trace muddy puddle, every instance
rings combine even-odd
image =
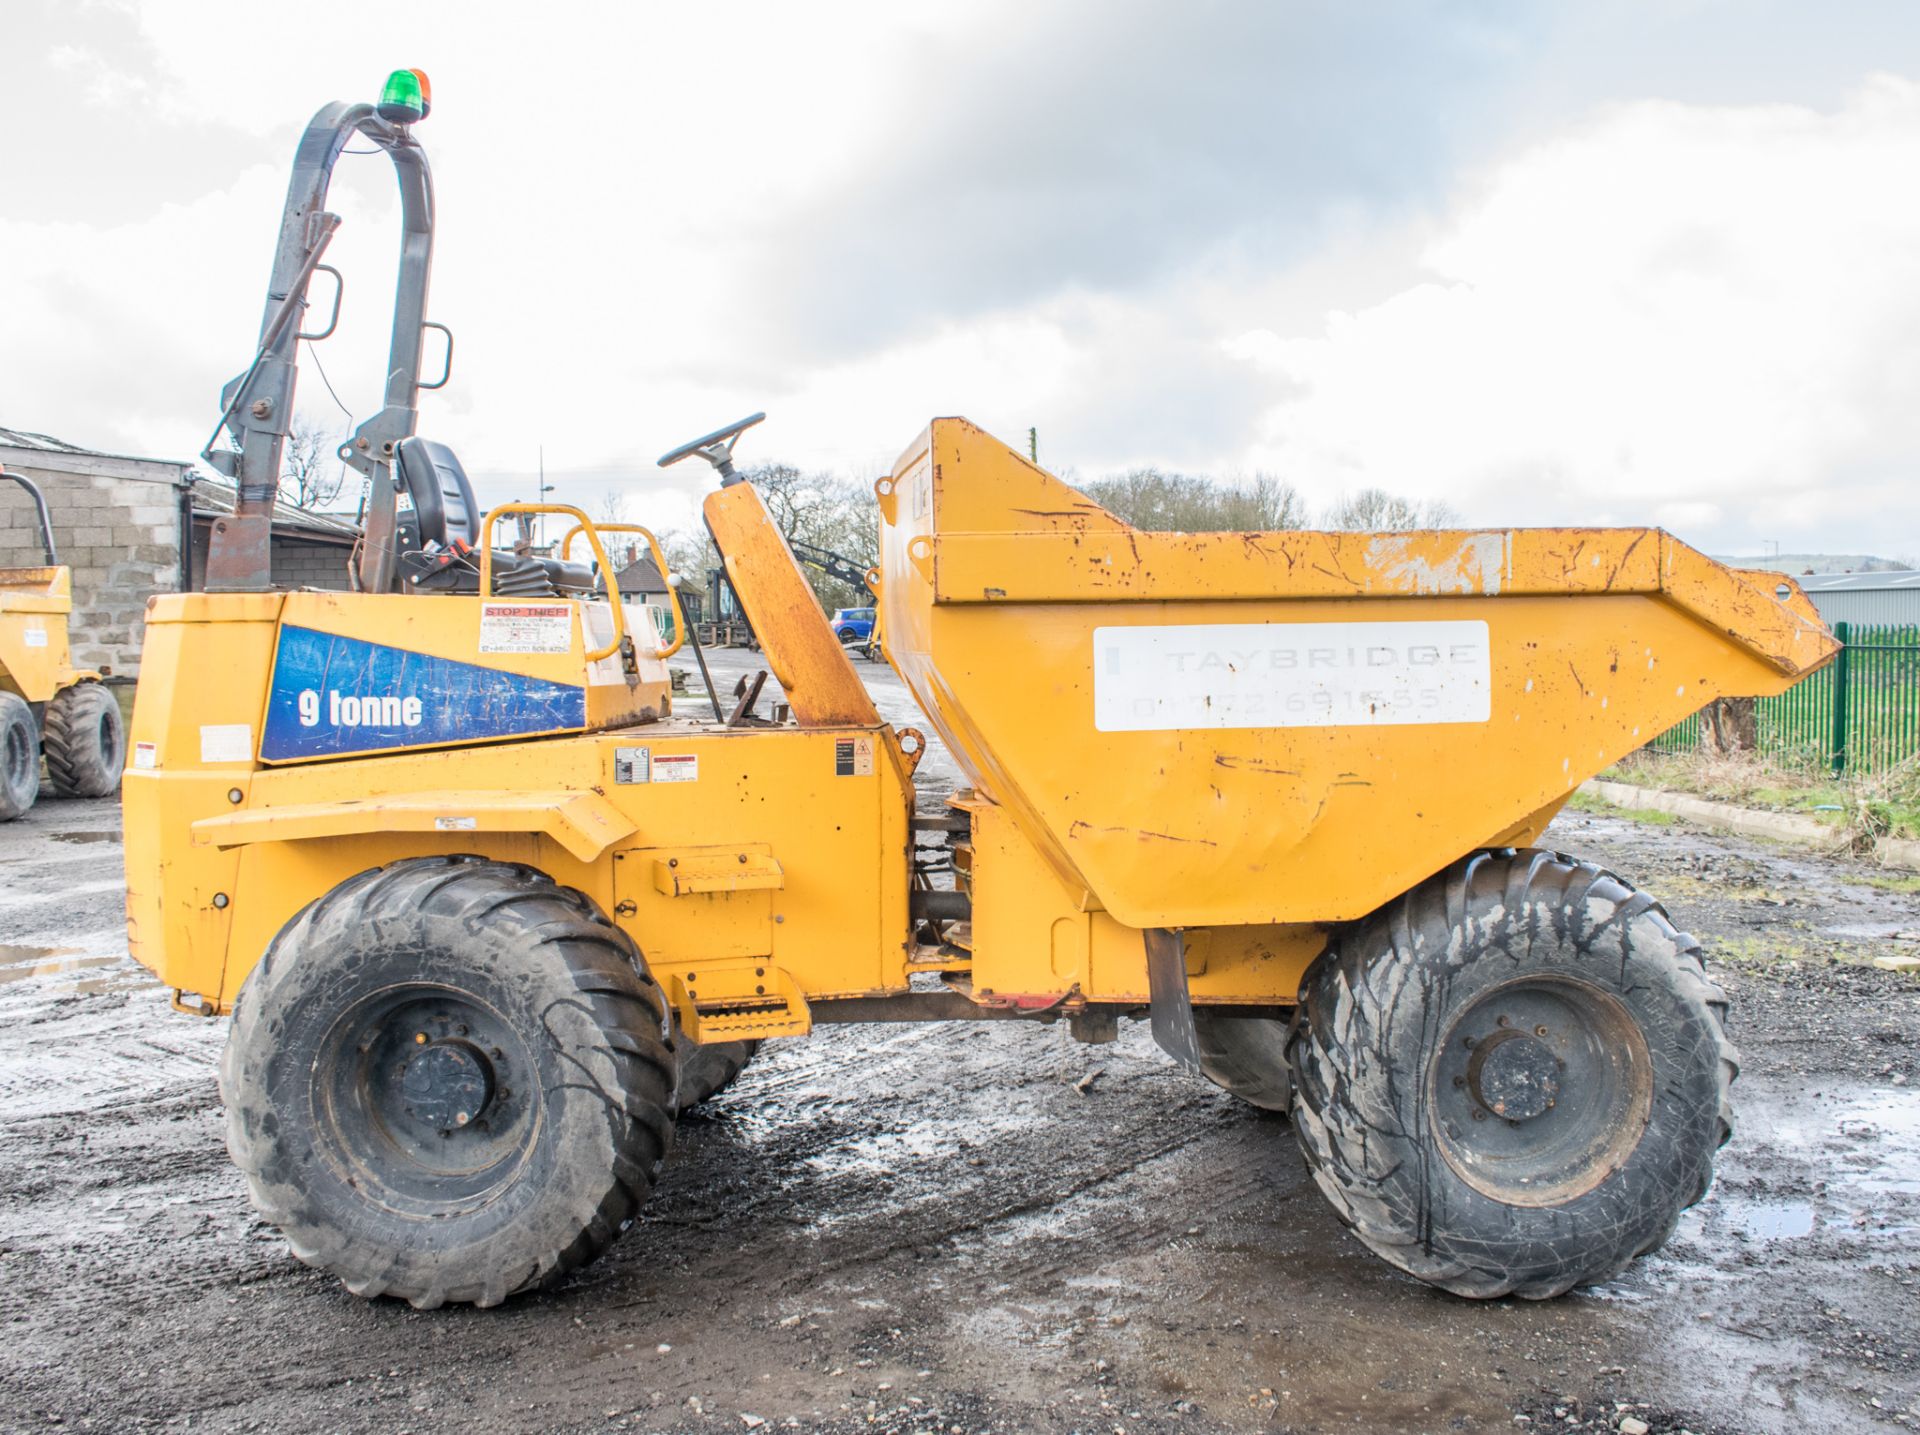
[[[89,954],[86,949],[0,944],[0,983],[33,983],[46,994],[66,996],[99,994],[157,986],[154,977],[125,954]]]

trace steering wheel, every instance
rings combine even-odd
[[[713,465],[722,482],[723,487],[741,480],[732,463],[732,451],[740,435],[746,430],[762,422],[766,416],[764,412],[757,412],[730,425],[691,441],[664,454],[657,461],[658,466],[664,468],[696,454]]]

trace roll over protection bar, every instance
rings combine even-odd
[[[303,334],[298,320],[308,306],[307,289],[315,271],[325,270],[341,285],[341,275],[320,261],[341,219],[324,209],[333,170],[341,151],[355,135],[363,136],[388,155],[396,170],[401,195],[402,233],[384,407],[359,427],[340,453],[345,462],[370,479],[366,539],[356,573],[362,590],[389,591],[397,558],[392,540],[397,508],[392,468],[395,445],[416,429],[418,391],[444,384],[421,385],[419,373],[424,330],[434,327],[447,334],[450,369],[453,336],[426,316],[434,221],[431,177],[426,156],[407,125],[389,123],[368,103],[333,102],[315,113],[296,151],[256,354],[246,370],[222,389],[222,414],[202,458],[237,485],[235,511],[214,523],[205,582],[209,591],[259,591],[271,587],[271,518],[294,401],[298,341],[330,333],[338,316],[339,290],[335,291],[333,319],[320,334]],[[224,427],[232,446],[218,444]]]

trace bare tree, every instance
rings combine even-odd
[[[864,570],[878,562],[878,516],[871,488],[859,481],[822,473],[806,473],[789,464],[765,463],[743,471],[760,495],[776,525],[790,542],[796,540],[838,555]],[[839,582],[809,564],[802,564],[809,582],[824,609],[862,605],[868,600],[864,591]]]
[[[1458,521],[1456,511],[1440,500],[1415,501],[1372,486],[1341,498],[1326,514],[1324,524],[1329,529],[1347,531],[1394,531],[1448,527]]]
[[[1080,487],[1087,496],[1132,526],[1147,531],[1202,532],[1235,531],[1272,531],[1306,527],[1310,512],[1295,487],[1264,472],[1244,481],[1218,481],[1204,477],[1145,468],[1088,482]]]
[[[302,508],[317,509],[333,501],[340,494],[345,478],[345,465],[336,455],[338,435],[308,415],[296,415],[288,433],[283,453],[281,478],[279,488],[281,497]]]

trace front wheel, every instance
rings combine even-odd
[[[99,682],[84,681],[58,691],[47,707],[44,742],[48,778],[55,791],[66,796],[89,798],[109,797],[118,788],[125,759],[123,727],[119,705],[110,690]]]
[[[629,939],[580,894],[529,868],[457,856],[406,860],[350,879],[303,910],[283,929],[241,990],[220,1072],[229,1148],[263,1217],[281,1230],[299,1259],[335,1275],[358,1296],[398,1296],[423,1309],[457,1301],[489,1306],[586,1265],[628,1226],[659,1174],[670,1142],[674,1069],[663,998]]]
[[[1729,1086],[1737,1068],[1723,1029],[1726,996],[1705,977],[1698,943],[1676,930],[1655,901],[1591,864],[1545,851],[1479,853],[1355,924],[1308,970],[1289,1040],[1296,1134],[1318,1184],[1359,1239],[1395,1266],[1460,1296],[1545,1298],[1614,1276],[1632,1260],[1664,1244],[1682,1211],[1706,1194],[1717,1150],[1730,1136]]]

